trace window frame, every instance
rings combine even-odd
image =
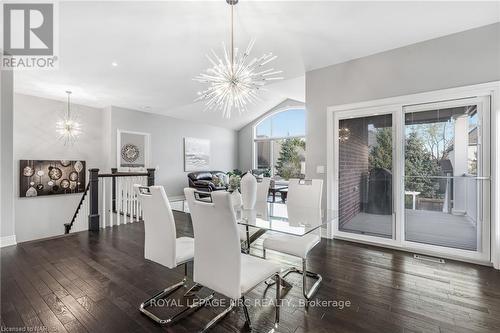
[[[293,110],[303,110],[306,116],[304,122],[304,133],[307,129],[307,111],[305,106],[290,106],[278,109],[268,113],[261,117],[258,121],[254,123],[252,130],[252,169],[258,169],[257,146],[257,142],[270,142],[270,163],[269,167],[271,171],[271,177],[275,177],[274,163],[273,165],[274,158],[273,141],[278,141],[280,140],[297,138],[306,141],[306,150],[307,148],[306,133],[303,135],[299,135],[283,136],[275,137],[257,138],[257,127],[263,122],[268,119],[281,113],[286,112]],[[271,125],[271,135],[272,133],[272,123]]]

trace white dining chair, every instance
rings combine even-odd
[[[188,262],[193,261],[194,255],[194,239],[190,237],[176,237],[176,227],[171,207],[164,189],[162,186],[153,186],[147,187],[135,184],[134,189],[142,206],[143,214],[145,236],[144,249],[144,255],[145,259],[150,260],[166,267],[173,269],[181,265],[184,265],[184,278],[180,281],[159,292],[141,304],[139,309],[144,314],[159,324],[170,324],[184,317],[188,314],[204,304],[209,298],[202,300],[199,302],[194,302],[172,317],[164,319],[157,316],[147,309],[159,300],[168,296],[187,283]]]
[[[206,331],[212,327],[233,309],[235,305],[243,305],[247,326],[251,327],[249,314],[244,301],[245,295],[266,279],[273,277],[279,281],[276,285],[276,302],[275,327],[279,321],[279,312],[281,303],[280,288],[280,269],[279,265],[260,258],[241,253],[236,219],[229,193],[222,191],[211,192],[209,200],[205,197],[201,197],[199,192],[191,188],[185,188],[184,190],[191,214],[195,241],[195,261],[193,277],[195,283],[208,288],[231,299],[230,305],[221,313],[211,320],[202,331]]]
[[[259,202],[266,202],[268,201],[271,178],[267,177],[262,177],[264,178],[259,178],[257,181],[257,192],[256,201]]]
[[[240,241],[244,243],[246,252],[249,253],[250,251],[250,245],[257,239],[265,233],[265,230],[259,228],[242,226],[243,225],[238,225]],[[271,180],[268,176],[263,178],[257,179],[256,205],[260,203],[265,203],[268,199],[270,183]]]
[[[267,250],[271,250],[297,257],[302,258],[302,270],[295,267],[291,267],[283,272],[282,278],[293,272],[303,275],[302,283],[303,295],[308,302],[317,290],[322,280],[321,275],[307,270],[307,257],[310,251],[320,242],[321,238],[319,230],[312,233],[301,236],[294,236],[281,234],[271,235],[264,240],[263,245],[264,259]],[[288,199],[287,206],[289,211],[299,210],[315,212],[310,218],[317,218],[321,212],[321,205],[323,180],[319,179],[306,180],[290,179],[288,187]],[[307,291],[307,281],[306,277],[317,279],[311,288]]]

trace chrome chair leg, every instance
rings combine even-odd
[[[245,303],[245,298],[244,296],[240,299],[242,300],[242,304],[246,321],[246,324],[247,328],[251,329],[251,323],[249,314],[248,309]]]
[[[186,316],[190,313],[204,305],[213,298],[214,293],[207,297],[191,304],[186,307],[181,311],[173,316],[169,318],[165,319],[160,318],[146,309],[155,304],[158,300],[163,299],[169,295],[173,293],[181,287],[186,286],[187,278],[187,263],[184,263],[184,269],[185,275],[183,279],[171,286],[156,294],[152,297],[140,304],[139,311],[157,323],[161,325],[165,325],[170,324]],[[190,292],[196,285],[196,284],[187,291]]]
[[[284,271],[281,277],[282,282],[282,286],[286,288],[291,285],[283,279],[291,273],[295,273],[302,274],[303,278],[302,286],[303,292],[303,296],[308,302],[316,292],[320,285],[322,281],[322,277],[320,274],[313,272],[307,270],[307,260],[302,258],[302,271],[295,267],[291,267]],[[311,288],[307,291],[307,281],[306,276],[311,278],[316,279],[316,281]],[[269,286],[274,284],[277,280],[268,280],[264,282]]]
[[[196,283],[184,293],[184,297],[188,297],[192,296],[197,292],[203,288],[203,286],[202,286],[197,283]]]
[[[276,281],[276,303],[275,308],[276,306],[275,323],[274,325],[276,329],[277,328],[279,323],[280,318],[281,298],[281,278],[279,274],[277,274],[275,275]]]
[[[200,332],[206,332],[212,328],[214,326],[221,320],[230,312],[231,312],[235,305],[234,302],[231,302],[229,307],[227,308],[221,313],[212,319]]]
[[[303,268],[302,271],[298,270],[297,269],[297,273],[302,274],[303,278],[303,294],[306,300],[309,301],[316,292],[320,285],[322,281],[322,277],[320,274],[308,271],[307,268],[307,261],[306,259],[302,259],[302,264]],[[306,277],[310,277],[316,279],[316,281],[313,285],[309,290],[310,291],[306,291],[306,283],[307,285]],[[306,307],[307,305],[309,303],[306,303]]]
[[[249,226],[246,226],[246,253],[249,254],[251,249],[250,239]]]
[[[281,277],[280,282],[281,286],[286,289],[290,289],[292,286],[292,284],[291,284],[283,278],[285,276]],[[263,282],[265,283],[268,288],[276,283],[276,278],[274,277],[270,279],[269,279]]]
[[[187,287],[186,283],[188,279],[188,266],[187,262],[185,263],[184,264],[184,286]]]

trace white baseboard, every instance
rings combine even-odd
[[[9,246],[16,245],[17,243],[16,239],[16,235],[10,235],[12,236],[1,237],[0,240],[0,248],[6,247]]]
[[[460,210],[452,209],[452,215],[463,216],[461,215],[466,215],[467,212],[464,210]]]

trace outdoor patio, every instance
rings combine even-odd
[[[406,237],[408,241],[469,250],[476,250],[477,246],[477,231],[475,223],[468,216],[461,216],[432,211],[405,209],[406,227]],[[382,215],[363,213],[359,213],[350,221],[341,226],[342,231],[366,234],[390,238],[392,233],[392,215]]]

